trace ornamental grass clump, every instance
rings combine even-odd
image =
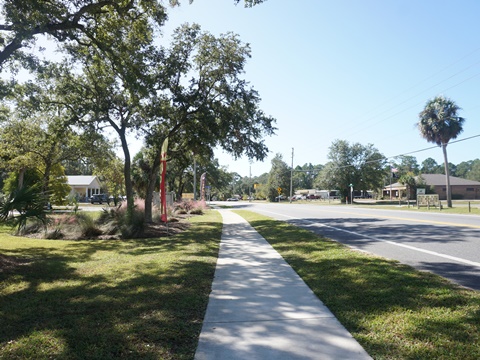
[[[177,214],[185,214],[200,215],[204,214],[204,212],[208,207],[205,202],[204,200],[198,201],[191,200],[187,199],[185,199],[180,202],[177,202],[174,207],[176,215]]]
[[[110,235],[120,234],[122,238],[137,238],[143,235],[145,221],[144,218],[144,201],[142,200],[136,199],[134,203],[134,207],[130,214],[127,210],[127,204],[124,202],[119,206],[115,208],[108,208],[104,209],[98,220],[105,234]]]
[[[78,213],[74,216],[76,216],[77,222],[80,228],[81,233],[81,237],[86,238],[92,238],[97,237],[102,234],[102,231],[98,226],[95,220],[87,214],[83,213]]]
[[[190,214],[195,215],[203,215],[205,210],[208,208],[208,207],[205,201],[203,199],[202,201],[198,201],[194,202],[193,207],[194,208],[190,210]]]
[[[168,206],[167,204],[167,221],[170,222],[176,222],[180,221],[175,217],[175,210],[173,206]],[[153,222],[156,223],[162,223],[161,216],[161,211],[159,207],[155,206],[153,209],[153,215],[152,213]]]

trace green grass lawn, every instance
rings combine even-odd
[[[13,257],[19,263],[0,272],[0,359],[193,359],[210,290],[217,258],[222,226],[220,214],[211,210],[205,216],[191,217],[192,226],[186,231],[171,237],[150,239],[105,241],[99,240],[79,241],[41,240],[10,236],[4,227],[0,228],[0,255]]]
[[[288,262],[374,359],[480,359],[480,293],[458,287],[431,273],[421,272],[393,261],[352,250],[338,243],[314,234],[306,230],[247,211],[236,211],[249,221],[256,229]]]

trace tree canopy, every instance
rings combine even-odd
[[[160,1],[152,0],[147,1],[133,0],[124,1],[110,0],[81,0],[73,2],[68,0],[39,1],[31,0],[4,0],[1,10],[3,22],[0,26],[0,34],[2,41],[2,46],[0,52],[0,68],[8,61],[20,61],[23,66],[34,68],[38,59],[31,49],[38,39],[38,35],[47,35],[58,43],[67,46],[72,43],[88,47],[93,46],[105,52],[113,53],[115,48],[110,46],[119,37],[114,34],[120,35],[125,27],[135,22],[134,20],[144,14],[159,26],[166,20],[166,10]]]
[[[317,177],[316,185],[323,189],[334,190],[339,190],[342,194],[343,200],[349,193],[350,183],[357,190],[365,190],[378,189],[382,187],[384,178],[386,174],[386,158],[372,144],[364,145],[357,143],[351,144],[344,140],[335,140],[330,147],[328,155],[329,162],[325,166]]]
[[[283,159],[282,154],[276,154],[271,162],[272,166],[270,171],[268,175],[267,187],[266,191],[268,200],[275,201],[276,197],[281,195],[285,196],[289,194],[290,186],[291,169]]]
[[[75,1],[65,0],[40,1],[34,0],[4,0],[1,5],[2,21],[0,25],[0,69],[4,69],[4,64],[16,62],[22,66],[32,69],[36,67],[38,58],[32,50],[40,35],[46,35],[62,46],[73,43],[84,46],[93,46],[107,53],[113,54],[116,48],[112,46],[112,41],[118,41],[126,25],[134,23],[138,17],[146,16],[158,26],[162,25],[167,17],[167,11],[161,0],[128,0],[124,1],[112,0],[79,0]],[[244,0],[245,7],[251,7],[261,3],[266,0]],[[181,0],[168,0],[171,6],[179,5]],[[236,5],[241,0],[233,0]]]
[[[162,51],[158,59],[157,70],[154,83],[158,84],[155,93],[147,99],[143,117],[150,120],[141,127],[145,134],[145,143],[147,147],[155,149],[156,153],[149,158],[153,161],[148,167],[144,167],[148,172],[147,179],[150,186],[146,193],[146,220],[150,221],[150,199],[158,172],[161,145],[165,138],[169,137],[170,151],[178,156],[179,151],[212,158],[214,147],[219,147],[235,157],[245,155],[251,159],[263,160],[268,152],[263,138],[273,134],[275,119],[264,114],[259,108],[260,98],[258,94],[243,77],[246,60],[250,57],[250,49],[248,45],[241,42],[238,35],[230,33],[216,37],[207,32],[202,32],[200,26],[186,24],[176,29],[170,46]]]
[[[127,135],[145,136],[145,144],[153,154],[146,159],[155,159],[151,165],[142,167],[149,171],[146,185],[156,184],[152,179],[157,170],[155,152],[165,137],[175,137],[176,141],[171,153],[192,152],[210,157],[215,146],[219,146],[236,157],[245,156],[259,160],[264,159],[268,151],[263,138],[274,133],[274,119],[264,114],[259,108],[260,96],[240,75],[244,73],[245,62],[250,56],[250,46],[242,43],[237,35],[231,33],[216,37],[201,31],[197,25],[183,26],[176,31],[170,47],[155,45],[154,39],[167,17],[166,9],[162,1],[152,0],[81,0],[77,1],[57,0],[42,2],[31,0],[7,0],[0,5],[3,17],[0,26],[0,69],[15,72],[22,68],[31,70],[40,91],[34,90],[28,100],[33,112],[56,120],[57,140],[46,141],[46,137],[37,137],[51,153],[44,158],[55,163],[67,160],[76,161],[58,150],[68,140],[80,134],[105,134],[105,127],[113,129],[123,150],[125,160],[123,175],[129,209],[133,206],[133,192],[131,176],[131,158]],[[62,60],[49,63],[38,57],[38,40],[44,36],[56,43]],[[261,3],[265,0],[244,0],[246,8]],[[15,157],[24,163],[20,168],[31,165],[28,157]],[[80,150],[71,143],[64,147],[73,151]],[[118,173],[118,166],[110,168],[112,174]],[[152,189],[148,187],[145,193],[147,201]],[[171,0],[170,5],[178,5],[181,1]],[[118,189],[118,184],[111,183],[112,189]],[[77,151],[76,160],[83,156]]]

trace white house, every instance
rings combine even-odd
[[[82,201],[82,200],[86,200],[95,194],[100,194],[101,190],[101,185],[99,179],[95,176],[67,176],[68,184],[71,188],[71,194],[77,194],[78,199]]]

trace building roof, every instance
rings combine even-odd
[[[446,186],[446,179],[444,174],[421,174],[421,176],[427,185],[432,186]],[[475,185],[480,186],[480,182],[461,178],[457,177],[450,176],[450,186],[473,186]]]
[[[69,186],[89,186],[96,181],[98,185],[99,184],[99,180],[98,180],[97,176],[67,176]]]
[[[388,184],[384,186],[383,190],[391,190],[389,189],[396,190],[402,190],[406,189],[406,185],[402,184],[398,182],[395,183],[389,184]]]

